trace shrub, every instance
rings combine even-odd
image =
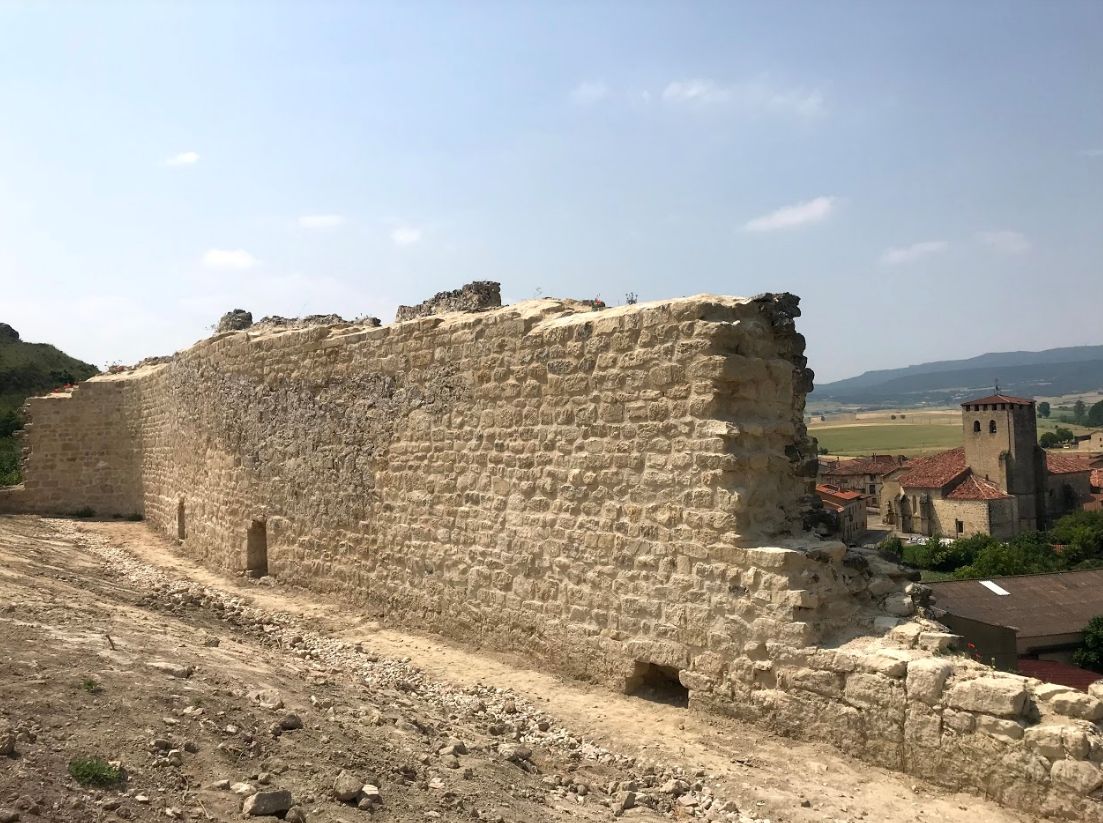
[[[18,444],[12,437],[0,437],[0,486],[7,486],[16,485],[22,482],[20,452]]]
[[[85,677],[81,683],[81,688],[85,691],[91,694],[97,694],[101,692],[102,688],[99,683],[90,677]]]
[[[1041,573],[1061,570],[1066,567],[1062,557],[1056,554],[1044,535],[1039,533],[1029,533],[1016,536],[1006,543],[993,540],[990,544],[981,549],[970,564],[956,570],[954,576],[959,579]]]
[[[1083,631],[1083,637],[1082,646],[1074,652],[1072,660],[1075,665],[1097,672],[1103,672],[1103,616],[1096,616],[1091,619]]]
[[[904,564],[908,565],[921,569],[931,569],[932,553],[929,543],[920,543],[918,544],[910,544],[904,545],[901,557]]]
[[[904,544],[900,538],[896,536],[890,536],[881,541],[877,547],[878,554],[888,559],[898,562],[901,558]]]
[[[98,757],[79,757],[70,761],[68,771],[71,777],[83,786],[92,786],[103,787],[112,785],[120,781],[122,777],[121,770]]]

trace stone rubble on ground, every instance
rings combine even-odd
[[[688,775],[682,770],[615,753],[571,733],[551,717],[508,690],[483,685],[461,686],[432,680],[408,661],[385,658],[370,652],[364,645],[327,638],[306,630],[294,616],[251,607],[244,599],[195,582],[175,580],[96,536],[73,531],[73,537],[95,552],[116,572],[149,592],[144,604],[178,614],[189,608],[208,610],[223,620],[313,664],[319,681],[351,675],[375,691],[393,690],[409,698],[397,706],[409,712],[421,702],[449,716],[467,719],[483,727],[492,741],[483,751],[530,773],[540,772],[534,747],[560,751],[570,760],[608,764],[631,774],[631,779],[598,789],[564,775],[549,775],[551,795],[582,804],[595,801],[617,816],[632,808],[647,807],[659,813],[734,823],[769,823],[768,819],[752,817],[740,811],[735,803],[717,799],[705,781],[706,774]],[[430,750],[445,769],[459,770],[459,758],[473,752],[472,744],[442,730],[423,727],[414,716],[396,716],[373,709],[358,717],[347,707],[339,707],[315,697],[315,707],[334,723],[353,719],[381,726],[393,721],[395,728],[429,741]],[[284,819],[307,818],[302,808],[290,817],[294,800],[289,790],[257,788],[268,780],[246,781],[217,780],[210,787],[230,791],[244,798],[242,809],[247,816],[285,815]],[[384,803],[380,787],[346,771],[334,776],[331,794],[342,802],[369,811]],[[258,689],[246,694],[252,704],[274,711],[284,705],[275,689]],[[159,661],[146,664],[166,673],[195,671],[190,663]],[[297,714],[287,714],[273,724],[283,732],[302,728],[302,721]],[[424,786],[448,795],[448,784],[439,775],[429,777]],[[210,723],[197,707],[181,710],[200,722]],[[156,750],[175,745],[166,737],[153,740]],[[419,770],[408,766],[409,779],[416,779]],[[225,730],[238,734],[237,726],[226,724]],[[430,738],[439,732],[444,736],[434,744]]]

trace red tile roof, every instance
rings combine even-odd
[[[1021,674],[1047,682],[1071,687],[1083,691],[1087,691],[1088,687],[1097,680],[1103,678],[1101,674],[1064,663],[1055,661],[1024,658],[1018,658],[1018,669]]]
[[[860,499],[864,496],[860,493],[852,490],[844,490],[829,484],[816,484],[816,492],[822,495],[825,494],[838,498],[850,501]]]
[[[863,499],[863,495],[859,492],[848,490],[842,490],[830,485],[824,484],[816,484],[816,490],[817,494],[825,505],[836,511],[842,511],[848,505]]]
[[[970,471],[962,482],[946,495],[947,499],[964,500],[984,500],[1005,499],[1012,496],[1002,491],[999,486],[995,483],[980,477]]]
[[[1089,472],[1091,468],[1087,461],[1077,457],[1072,457],[1060,454],[1046,452],[1046,461],[1047,469],[1050,474],[1066,474],[1084,472]]]
[[[845,461],[840,461],[825,467],[823,472],[823,476],[883,475],[905,464],[904,458],[888,455],[876,455]]]
[[[1031,399],[1021,398],[997,393],[983,398],[965,401],[962,406],[993,404],[997,404],[1001,403],[1015,405],[1033,405],[1035,402]]]
[[[898,479],[903,487],[918,488],[940,488],[959,478],[967,471],[963,446],[953,449],[913,460],[907,464],[907,471]]]

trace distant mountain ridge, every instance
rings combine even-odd
[[[931,362],[894,369],[869,371],[855,377],[817,386],[809,399],[813,401],[826,401],[873,406],[904,406],[960,402],[979,393],[990,393],[997,379],[1002,392],[1027,396],[1052,396],[1103,389],[1103,345],[1056,348],[1037,352],[1028,351],[988,353],[961,360]]]

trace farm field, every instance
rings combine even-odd
[[[816,437],[821,448],[826,448],[829,454],[844,456],[868,455],[872,453],[915,456],[961,446],[962,436],[960,425],[930,424],[912,424],[864,424],[835,426],[823,425],[810,428],[810,434]]]

